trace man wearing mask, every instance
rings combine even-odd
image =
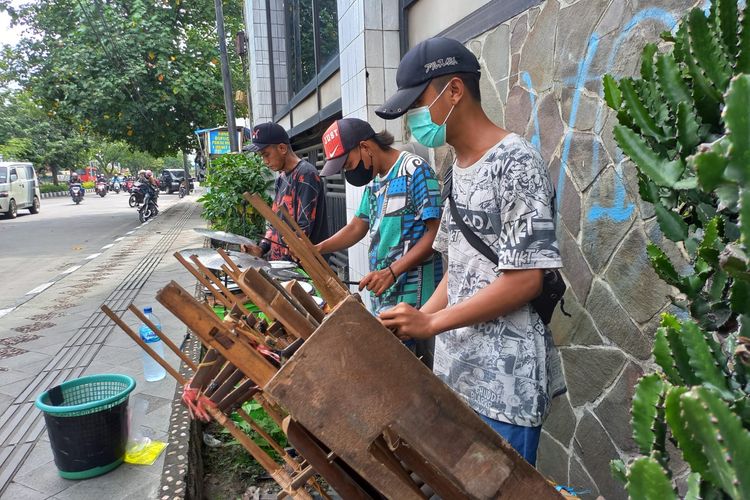
[[[555,231],[554,190],[542,156],[528,141],[493,124],[483,111],[479,90],[480,66],[475,56],[458,41],[434,37],[415,46],[403,58],[397,72],[398,92],[375,112],[386,120],[406,115],[411,134],[426,147],[437,147],[450,143],[457,155],[447,182],[449,197],[435,242],[435,249],[448,255],[448,271],[430,300],[419,310],[405,303],[381,314],[380,319],[402,339],[436,337],[434,372],[458,393],[490,425],[533,465],[542,423],[548,413],[551,399],[565,391],[558,354],[546,325],[529,303],[542,291],[543,270],[562,267]],[[465,236],[470,230],[497,256],[497,266]]]
[[[440,197],[438,181],[431,167],[417,155],[392,148],[394,137],[385,131],[376,134],[368,123],[358,119],[349,118],[337,120],[329,127],[322,138],[327,161],[320,175],[324,176],[337,174],[343,170],[346,181],[355,186],[366,186],[359,208],[349,223],[337,233],[317,246],[321,253],[329,253],[351,247],[370,233],[369,263],[370,271],[359,283],[359,290],[367,288],[371,293],[373,313],[377,314],[403,302],[418,308],[429,299],[442,276],[442,260],[433,250],[432,245],[439,226],[440,213]],[[409,339],[407,346],[413,348],[415,342]]]
[[[325,205],[325,196],[322,181],[315,167],[308,162],[299,158],[292,149],[287,132],[279,124],[268,122],[253,127],[252,136],[252,144],[248,149],[259,154],[267,166],[278,175],[275,182],[275,195],[272,208],[278,214],[283,206],[315,245],[322,241],[328,236]],[[243,245],[242,250],[258,257],[264,256],[269,260],[290,260],[290,255],[277,230],[270,226],[259,245]]]

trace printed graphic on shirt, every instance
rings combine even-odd
[[[314,244],[324,240],[328,232],[322,230],[326,224],[324,211],[325,205],[322,182],[316,169],[309,163],[302,160],[294,170],[288,174],[282,173],[278,176],[275,182],[275,195],[272,210],[278,214],[282,206],[294,217],[300,227],[311,239]],[[270,246],[269,260],[284,260],[289,258],[289,251],[283,243],[281,236],[273,226],[269,226],[265,234],[266,244]]]
[[[452,194],[461,218],[499,256],[498,268],[471,246],[453,221],[449,210],[444,210],[434,248],[448,255],[448,286],[449,306],[468,299],[493,282],[504,270],[562,267],[555,232],[554,192],[547,169],[539,153],[523,138],[511,133],[476,164],[467,168],[454,167],[452,174]],[[548,330],[532,307],[527,304],[511,314],[483,323],[443,333],[436,338],[434,372],[457,392],[478,412],[493,419],[524,426],[539,426],[548,411],[551,398],[564,391],[564,382],[558,353]]]
[[[355,215],[368,223],[370,238],[369,262],[371,271],[384,269],[403,256],[426,232],[425,220],[440,218],[440,197],[438,181],[431,167],[418,156],[403,152],[385,179],[375,179],[366,188],[359,208]],[[403,301],[418,308],[431,296],[442,277],[442,262],[439,255],[433,255],[421,265],[399,276],[397,282],[379,297],[371,294],[373,312],[378,313]]]

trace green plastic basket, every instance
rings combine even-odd
[[[117,374],[101,374],[74,379],[51,388],[37,397],[35,405],[43,411],[55,462],[60,476],[67,479],[86,479],[103,474],[118,467],[124,460],[128,431],[128,418],[127,411],[129,394],[135,387],[135,381],[129,376]]]
[[[52,414],[58,417],[69,417],[80,416],[101,411],[115,406],[125,401],[136,385],[135,380],[129,376],[118,374],[100,374],[83,377],[65,382],[59,386],[62,391],[64,402],[59,405],[53,405],[50,396],[51,390],[46,391],[37,397],[35,405],[46,413]]]

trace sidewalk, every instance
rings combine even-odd
[[[178,346],[183,342],[187,328],[155,301],[156,292],[172,279],[192,292],[196,281],[171,255],[179,249],[203,246],[203,238],[191,229],[205,226],[195,196],[190,196],[163,213],[66,278],[3,318],[0,333],[0,499],[158,499],[165,457],[171,456],[170,462],[187,463],[187,430],[181,428],[179,415],[171,416],[176,383],[169,375],[160,382],[144,382],[141,365],[141,349],[98,308],[105,303],[137,331],[139,320],[125,309],[132,303],[140,308],[152,306],[164,330]],[[155,440],[168,441],[169,446],[152,466],[123,465],[108,474],[83,481],[69,481],[58,476],[41,412],[32,404],[40,393],[66,380],[97,373],[121,373],[133,377],[138,385],[130,397],[130,410],[140,400],[148,405],[143,423],[144,433]],[[184,492],[180,484],[186,471],[183,467],[169,468],[170,499]],[[165,348],[166,358],[174,366],[178,366],[177,356]]]

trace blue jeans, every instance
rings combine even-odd
[[[478,414],[488,425],[500,435],[531,465],[535,467],[537,451],[541,430],[541,426],[535,427],[526,427],[507,423],[495,420],[480,414]]]

